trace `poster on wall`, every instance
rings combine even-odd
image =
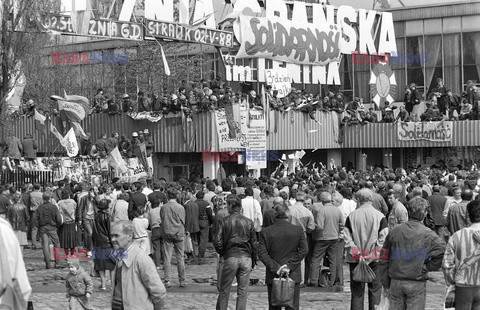
[[[398,139],[404,141],[412,141],[423,140],[439,142],[447,142],[452,140],[453,132],[453,121],[440,121],[438,122],[409,122],[399,123],[397,126],[397,131]]]
[[[290,76],[288,68],[278,68],[276,69],[269,69],[265,70],[265,74],[266,84],[272,86],[272,90],[277,90],[278,92],[277,98],[284,98],[290,93],[291,89],[292,80]]]
[[[228,124],[227,117],[225,110],[221,109],[214,112],[217,132],[218,136],[218,147],[220,151],[228,149],[239,149],[248,147],[248,143],[246,133],[243,129],[236,133],[236,138],[231,138],[229,132],[229,128]],[[240,129],[242,126],[236,126]],[[246,124],[245,122],[241,120],[241,122]],[[242,119],[242,114],[240,118]]]
[[[265,115],[263,111],[251,110],[249,115],[250,119],[250,127],[247,127],[247,139],[250,145],[246,149],[245,155],[246,163],[248,169],[263,169],[267,167],[267,158],[266,135],[266,126]]]

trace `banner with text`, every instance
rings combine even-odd
[[[266,84],[272,86],[272,90],[277,90],[278,92],[277,98],[283,98],[287,96],[291,90],[291,86],[292,80],[290,77],[288,68],[278,68],[276,69],[269,69],[265,70],[265,74]]]
[[[440,142],[446,142],[452,140],[453,130],[453,122],[449,121],[441,121],[439,122],[410,122],[400,123],[397,125],[398,139],[404,141],[424,140]]]
[[[246,131],[242,130],[240,124],[236,124],[239,126],[235,126],[237,129],[236,138],[231,138],[229,134],[229,129],[227,117],[225,110],[221,109],[214,112],[215,118],[218,137],[218,145],[219,151],[230,149],[239,149],[248,147],[248,143],[246,135]],[[241,123],[246,123],[244,114],[240,113]]]
[[[247,128],[247,140],[249,143],[248,149],[247,147],[245,156],[246,164],[248,169],[263,169],[267,167],[266,126],[265,115],[263,111],[251,110],[249,115],[250,119],[250,127]]]
[[[325,65],[331,62],[339,60],[340,52],[341,25],[317,24],[277,19],[271,19],[264,17],[255,17],[240,15],[237,19],[234,25],[234,34],[241,45],[236,56],[238,58],[266,58],[289,63],[319,65]]]
[[[147,178],[148,174],[144,167],[138,158],[130,158],[125,160],[128,170],[126,173],[122,173],[116,170],[115,171],[115,176],[120,178],[121,182],[133,182],[137,181],[141,178]],[[152,157],[147,157],[148,166],[150,169],[150,175],[153,175],[153,164]]]

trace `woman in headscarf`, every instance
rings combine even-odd
[[[95,268],[99,273],[101,280],[100,290],[106,290],[106,281],[107,283],[106,271],[112,271],[116,267],[112,257],[109,255],[112,251],[113,247],[111,243],[110,235],[111,219],[108,211],[110,202],[108,199],[103,199],[98,202],[98,210],[95,216],[92,235],[94,250],[92,254],[94,260]]]

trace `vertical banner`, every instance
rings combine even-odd
[[[238,128],[241,126],[236,126],[237,130],[235,138],[230,138],[230,130],[227,117],[225,110],[221,109],[221,110],[214,111],[216,127],[218,136],[218,147],[219,151],[230,149],[234,149],[247,148],[248,144],[246,132],[243,127],[243,122],[241,128]]]
[[[249,118],[250,120],[250,126],[247,131],[248,148],[246,148],[246,164],[248,169],[263,169],[267,167],[266,134],[266,126],[265,115],[263,111],[250,110]]]

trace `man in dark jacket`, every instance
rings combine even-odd
[[[221,275],[218,280],[219,295],[217,301],[216,310],[227,310],[231,286],[235,276],[238,283],[236,309],[246,309],[247,297],[247,290],[249,283],[250,272],[255,264],[255,260],[257,253],[256,245],[257,239],[253,221],[241,215],[241,202],[239,198],[234,195],[227,196],[227,206],[230,215],[221,220],[215,236],[214,243],[215,248],[221,259],[219,268],[221,268]]]
[[[147,202],[147,198],[142,192],[143,188],[142,183],[138,182],[135,182],[134,185],[136,191],[130,195],[130,200],[129,204],[128,211],[129,220],[133,220],[134,216],[134,212],[139,208],[144,208]]]
[[[31,134],[28,134],[24,139],[22,142],[22,145],[25,159],[29,161],[33,161],[36,157],[36,151],[38,147],[38,146],[37,142],[33,139]]]
[[[408,112],[411,116],[414,106],[419,105],[422,98],[419,92],[417,91],[415,83],[411,83],[407,92],[405,96],[405,107]]]
[[[441,266],[445,250],[445,242],[431,230],[422,224],[427,212],[428,203],[425,199],[418,197],[414,197],[408,203],[409,221],[397,226],[389,232],[384,243],[379,262],[379,268],[382,285],[386,291],[390,296],[390,306],[395,309],[417,309],[425,309],[426,303],[426,283],[428,279],[428,271],[438,270]]]
[[[119,150],[122,156],[123,157],[130,158],[130,156],[132,153],[132,147],[131,143],[129,139],[127,139],[126,135],[122,134],[119,143]]]
[[[107,136],[106,134],[102,134],[100,138],[95,142],[95,147],[99,156],[102,158],[106,157],[107,155]]]
[[[294,307],[289,309],[300,309],[300,301],[301,263],[307,254],[308,250],[308,246],[305,233],[301,227],[292,224],[288,222],[288,207],[285,203],[276,205],[275,210],[277,221],[272,225],[264,229],[260,232],[259,251],[259,257],[266,267],[266,282],[268,291],[269,309],[281,309],[281,307],[272,307],[271,302],[272,285],[275,278],[288,274],[290,278],[295,281],[294,302]]]
[[[148,130],[149,129],[145,129],[143,133],[144,133],[145,143],[147,155],[147,157],[153,156],[152,155],[154,149],[154,145],[153,140]]]
[[[51,268],[50,263],[51,253],[50,249],[49,244],[53,244],[53,246],[57,248],[60,247],[59,236],[58,238],[57,229],[62,223],[62,218],[58,208],[53,204],[51,202],[51,194],[47,192],[43,194],[43,204],[39,206],[35,215],[35,226],[38,227],[40,233],[42,237],[42,242],[44,258],[46,264],[46,268],[49,269]],[[58,259],[55,259],[55,268],[59,267],[58,263]]]
[[[213,215],[212,208],[208,202],[204,200],[205,194],[203,191],[199,191],[196,195],[197,200],[194,200],[198,206],[199,222],[200,232],[199,249],[199,253],[198,257],[203,258],[205,253],[208,241],[209,235],[209,226],[213,223],[214,219]]]
[[[447,201],[446,197],[442,196],[440,193],[440,186],[436,184],[433,188],[433,194],[427,198],[430,206],[428,213],[431,217],[433,219],[433,223],[435,227],[435,231],[439,237],[444,239],[448,243],[449,235],[448,231],[446,228],[446,222],[443,216],[443,212]]]

